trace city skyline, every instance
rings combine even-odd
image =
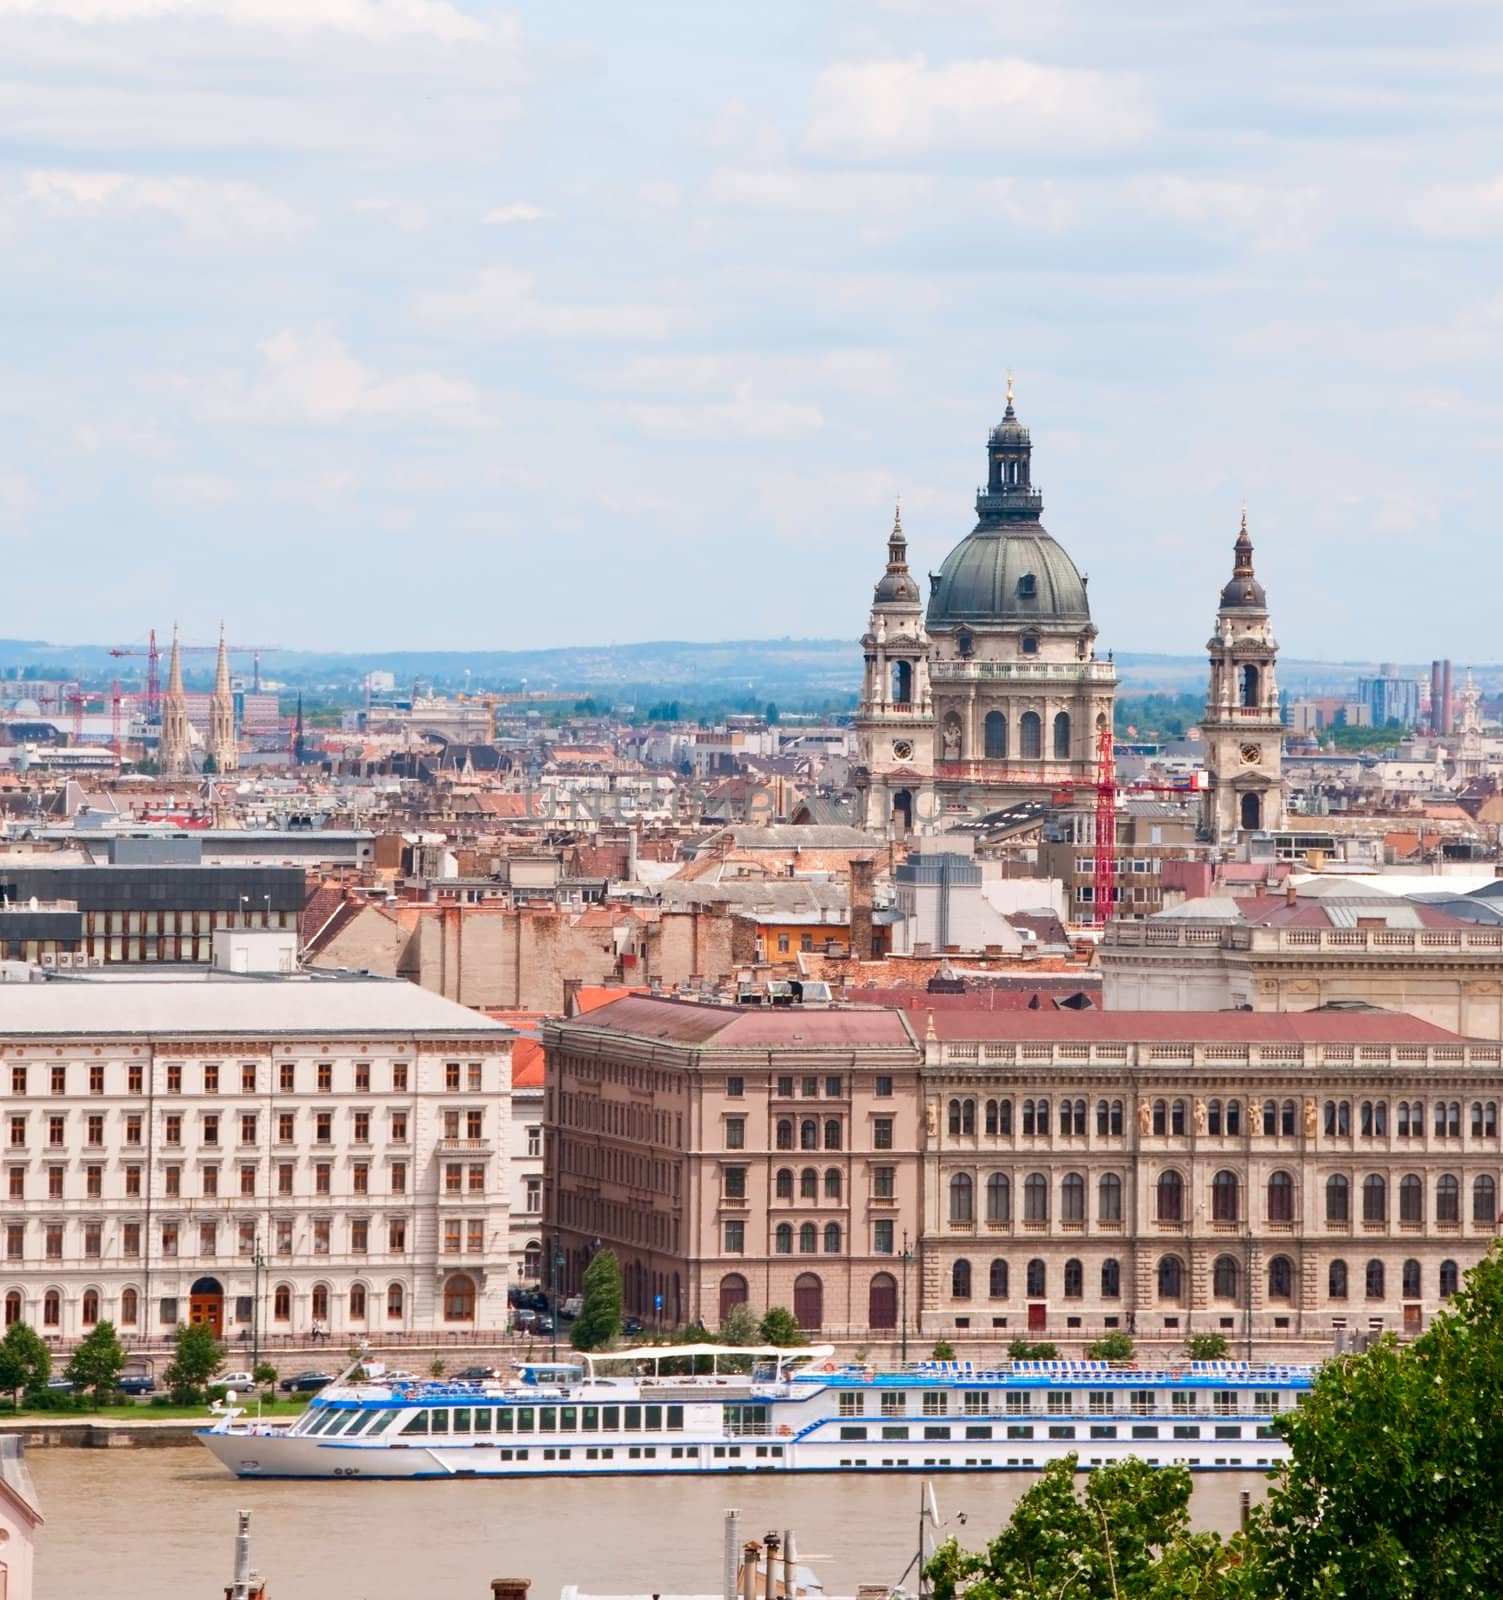
[[[14,78],[0,120],[0,274],[15,314],[1,375],[0,541],[33,638],[131,640],[172,614],[202,632],[228,608],[239,636],[362,650],[859,634],[898,495],[918,574],[963,538],[1010,367],[1034,443],[1046,525],[1088,574],[1102,649],[1198,653],[1244,498],[1287,658],[1488,660],[1482,617],[1414,603],[1441,539],[1478,592],[1503,575],[1491,528],[1496,400],[1486,378],[1501,326],[1488,249],[1503,224],[1489,68],[1503,46],[1503,21],[1471,4],[1231,10],[1097,4],[766,7],[754,17],[661,6],[645,17],[424,0],[0,0],[0,42]]]

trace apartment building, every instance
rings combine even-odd
[[[738,1008],[632,994],[580,1017],[545,1023],[545,1220],[549,1243],[562,1253],[565,1290],[576,1289],[592,1250],[608,1245],[622,1261],[627,1311],[647,1320],[717,1326],[735,1304],[789,1307],[807,1329],[899,1328],[905,1248],[914,1248],[919,1221],[920,1055],[901,1013],[874,1008]]]
[[[237,977],[200,972],[132,981],[96,976],[0,985],[0,1159],[6,1200],[0,1244],[0,1300],[6,1325],[23,1318],[49,1337],[76,1339],[102,1318],[114,1321],[126,1340],[165,1335],[183,1321],[208,1323],[240,1350],[286,1335],[306,1337],[315,1320],[344,1342],[372,1334],[422,1335],[457,1325],[501,1329],[506,1319],[510,1030],[405,982],[363,978]]]

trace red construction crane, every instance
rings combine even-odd
[[[110,650],[110,655],[116,658],[144,656],[147,660],[146,697],[147,721],[159,723],[161,706],[161,654],[154,627],[150,631],[147,647],[117,647]],[[277,652],[281,647],[230,645],[226,647],[229,652],[241,654],[252,653],[256,661],[256,675],[259,680],[259,659],[262,654]],[[179,645],[181,653],[217,653],[218,645]]]

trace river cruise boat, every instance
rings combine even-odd
[[[1266,1470],[1288,1454],[1273,1420],[1297,1405],[1312,1383],[1313,1368],[1212,1361],[1151,1370],[1089,1361],[1020,1361],[988,1368],[965,1362],[920,1362],[892,1372],[840,1364],[830,1346],[740,1349],[704,1345],[641,1347],[558,1362],[518,1362],[513,1377],[490,1382],[386,1381],[377,1365],[353,1366],[315,1396],[294,1422],[257,1420],[232,1403],[197,1437],[238,1477],[422,1478],[821,1471],[1037,1470],[1073,1452],[1083,1470],[1135,1456],[1155,1465],[1182,1464],[1197,1470]],[[672,1370],[690,1363],[701,1369],[690,1377]]]

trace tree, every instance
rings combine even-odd
[[[0,1389],[11,1393],[13,1406],[21,1393],[42,1389],[50,1376],[52,1363],[51,1352],[43,1339],[26,1323],[18,1321],[11,1325],[0,1344]]]
[[[1192,1361],[1216,1361],[1226,1359],[1229,1353],[1229,1344],[1225,1335],[1219,1332],[1206,1332],[1191,1335],[1187,1337],[1184,1349],[1185,1356]]]
[[[107,1393],[115,1388],[127,1358],[112,1321],[100,1321],[74,1350],[64,1374],[79,1390],[92,1390],[96,1406],[103,1404]]]
[[[1085,1354],[1089,1360],[1127,1362],[1135,1358],[1135,1345],[1130,1335],[1120,1329],[1110,1331],[1102,1338],[1087,1346]]]
[[[948,1340],[940,1339],[934,1345],[931,1359],[937,1362],[951,1362],[957,1359],[953,1345]]]
[[[779,721],[779,709],[775,702],[769,701],[766,706],[764,715],[766,723],[770,726],[776,726]]]
[[[208,1324],[179,1324],[175,1332],[175,1356],[164,1372],[165,1383],[173,1393],[194,1397],[222,1367],[226,1351]]]
[[[1097,1469],[1078,1483],[1074,1454],[1050,1465],[1020,1500],[1007,1527],[981,1552],[963,1552],[953,1539],[938,1549],[928,1569],[935,1600],[1054,1600],[1067,1595],[1070,1600],[1217,1600],[1231,1595],[1239,1547],[1224,1545],[1217,1535],[1190,1532],[1188,1510],[1192,1481],[1187,1469],[1176,1466],[1154,1468],[1135,1458]]]
[[[1292,1595],[1327,1600],[1339,1595],[1393,1600],[1496,1595],[1503,1566],[1503,1518],[1497,1494],[1503,1440],[1503,1254],[1497,1244],[1469,1274],[1450,1311],[1437,1315],[1428,1331],[1405,1348],[1388,1338],[1363,1353],[1323,1366],[1305,1403],[1279,1419],[1292,1453],[1269,1502],[1255,1517],[1250,1537],[1256,1560],[1251,1587],[1258,1596]]]
[[[1020,1337],[1011,1341],[1008,1348],[1009,1358],[1015,1361],[1024,1360],[1053,1360],[1059,1358],[1056,1344],[1046,1341],[1030,1341]]]
[[[746,1302],[739,1302],[731,1307],[721,1324],[718,1336],[719,1342],[731,1346],[746,1346],[758,1343],[760,1338],[760,1328],[754,1313]]]
[[[807,1337],[799,1327],[792,1313],[785,1307],[775,1306],[769,1308],[761,1320],[759,1332],[762,1343],[782,1347],[791,1347],[808,1343]]]
[[[252,1370],[252,1376],[255,1383],[263,1389],[272,1387],[277,1382],[277,1368],[268,1361],[263,1360],[254,1366]]]
[[[623,1297],[621,1269],[616,1255],[610,1249],[602,1249],[592,1257],[583,1274],[581,1312],[571,1328],[571,1342],[576,1349],[589,1351],[607,1347],[621,1332]]]

